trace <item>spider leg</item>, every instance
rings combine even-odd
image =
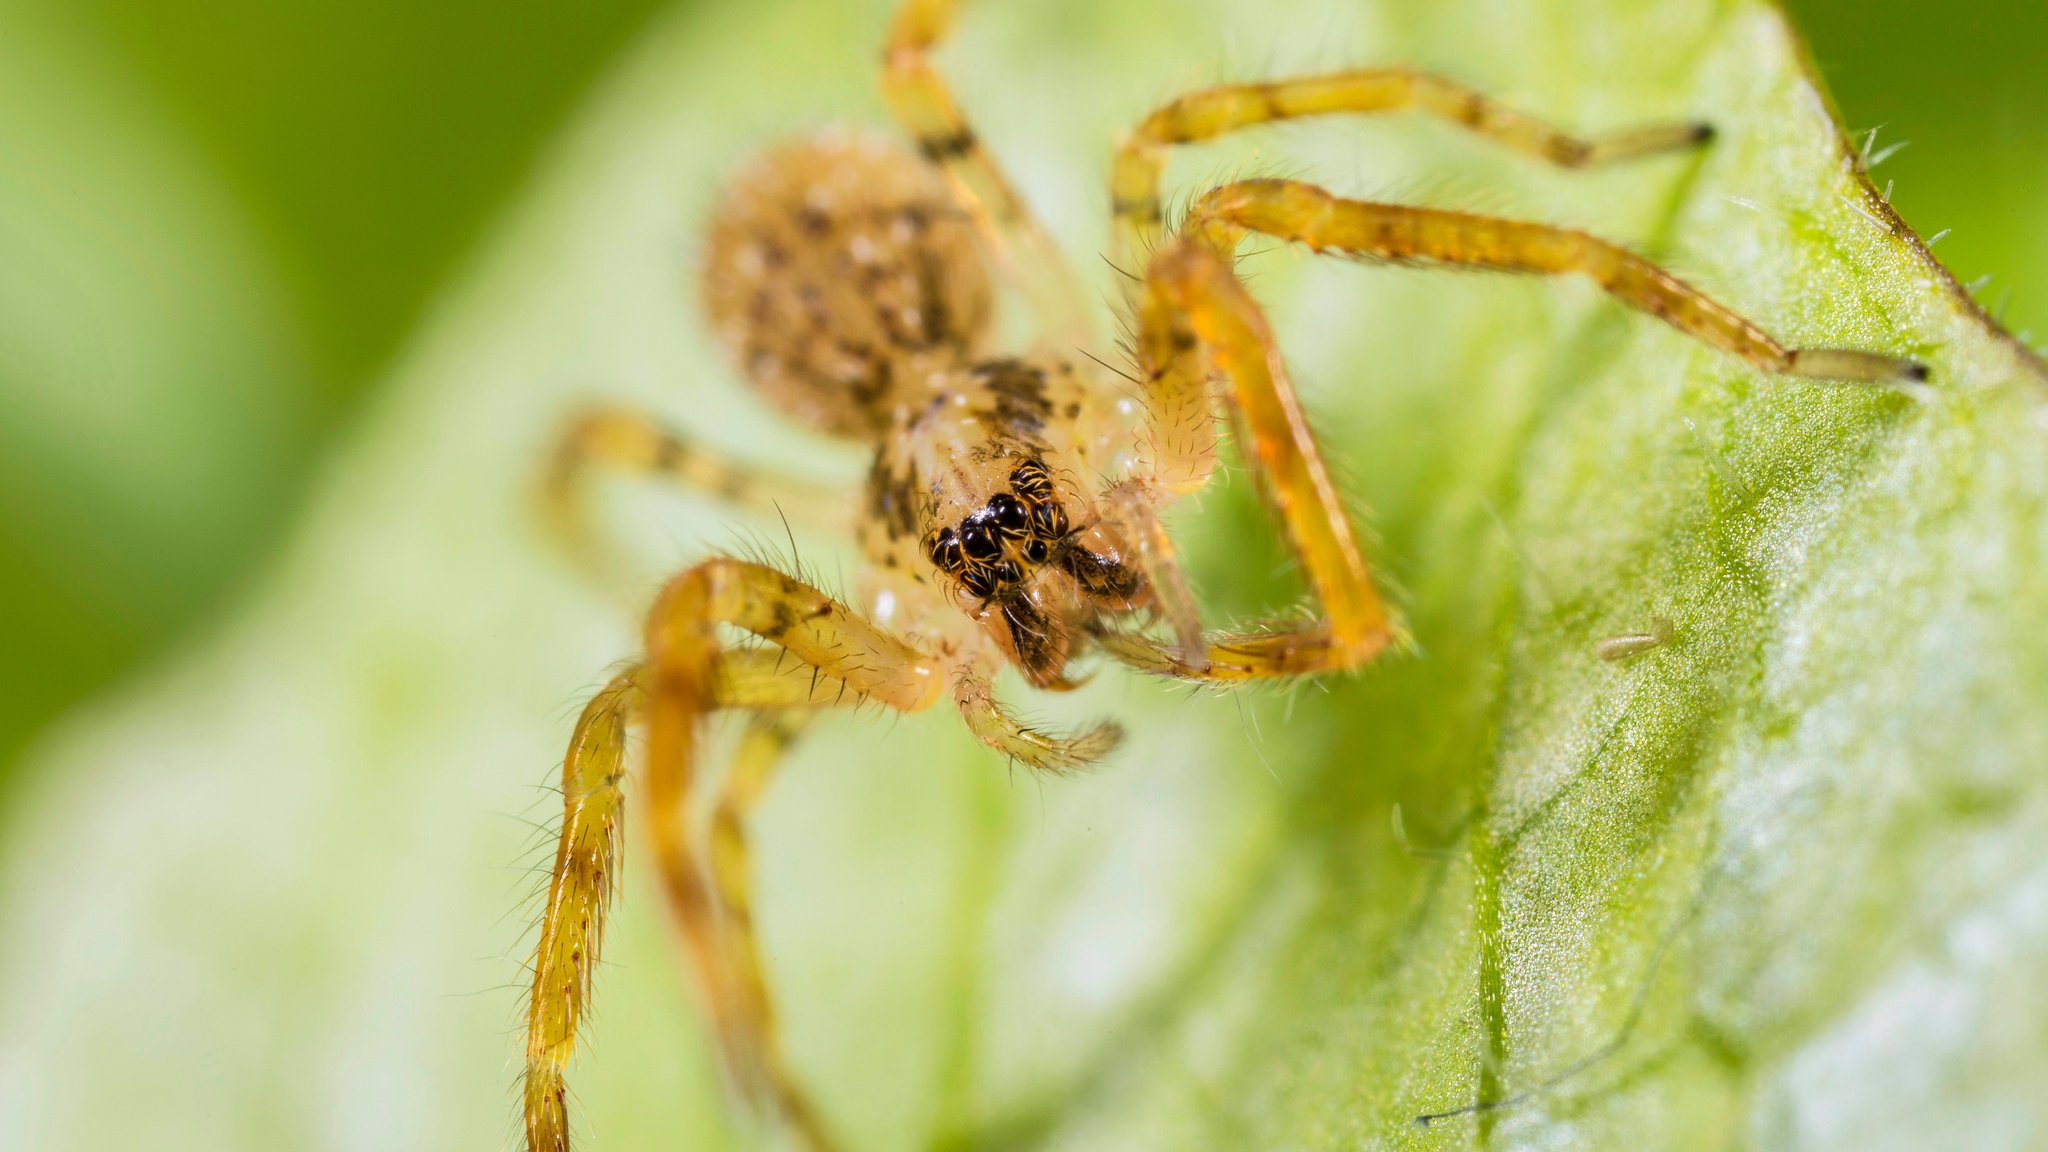
[[[803,665],[771,650],[758,648],[720,652],[711,675],[712,689],[718,708],[746,710],[748,721],[713,809],[704,859],[716,901],[702,887],[701,872],[687,878],[698,886],[678,922],[685,940],[700,1001],[714,1027],[732,1084],[757,1101],[764,1100],[792,1127],[810,1152],[828,1152],[836,1146],[806,1093],[788,1067],[777,1032],[772,1000],[759,962],[744,820],[768,787],[782,757],[818,708],[859,703],[864,698],[841,679],[805,671]],[[692,823],[688,810],[676,810],[669,816],[686,842]]]
[[[1928,369],[1916,362],[1858,350],[1788,348],[1746,319],[1648,261],[1584,233],[1538,224],[1414,207],[1346,200],[1307,183],[1254,179],[1223,185],[1195,201],[1181,236],[1160,250],[1149,265],[1139,302],[1139,351],[1151,403],[1145,455],[1153,474],[1133,483],[1154,500],[1201,487],[1213,471],[1216,434],[1205,383],[1210,368],[1231,382],[1233,399],[1292,545],[1327,616],[1327,622],[1300,629],[1229,635],[1175,647],[1141,636],[1107,633],[1100,639],[1112,656],[1146,670],[1189,679],[1228,680],[1309,673],[1353,666],[1382,648],[1394,635],[1261,313],[1229,266],[1230,255],[1247,231],[1375,259],[1465,265],[1534,273],[1587,275],[1617,299],[1768,373],[1873,383],[1925,381]]]
[[[695,566],[670,581],[651,610],[646,627],[647,677],[647,809],[650,837],[662,885],[704,989],[717,989],[724,953],[713,931],[709,901],[689,840],[685,808],[698,755],[701,718],[717,707],[719,625],[736,626],[779,647],[818,675],[844,686],[851,699],[835,691],[831,701],[869,700],[902,711],[918,711],[935,703],[944,687],[940,673],[923,654],[812,587],[764,565],[717,558]],[[744,1054],[751,1039],[743,1006],[729,1001],[711,1006],[727,1051]],[[820,1135],[816,1117],[802,1105],[790,1118],[807,1137]],[[782,682],[811,698],[810,677],[785,675]],[[772,1087],[787,1081],[772,1064],[765,1067]]]
[[[812,713],[800,710],[753,711],[710,819],[708,866],[719,897],[724,951],[732,986],[735,1074],[754,1078],[753,1090],[764,1091],[810,1149],[821,1150],[834,1147],[815,1108],[788,1068],[779,1041],[772,998],[762,972],[752,897],[750,850],[744,823],[765,792],[787,749],[795,742]]]
[[[566,1090],[561,1072],[575,1046],[577,1030],[586,1013],[610,900],[616,889],[626,728],[642,701],[636,668],[615,676],[587,705],[574,728],[562,774],[564,816],[533,964],[527,1030],[523,1110],[528,1152],[567,1152]]]
[[[747,509],[786,516],[820,526],[844,525],[852,507],[843,492],[785,477],[733,459],[691,441],[647,414],[618,408],[602,407],[584,411],[565,429],[556,444],[540,492],[544,522],[564,555],[596,580],[604,583],[614,574],[613,556],[597,539],[590,522],[588,492],[595,470],[602,468],[655,479],[680,487],[708,492]]]
[[[1148,266],[1138,306],[1138,351],[1150,403],[1142,456],[1151,474],[1133,482],[1155,502],[1204,486],[1215,468],[1216,422],[1208,381],[1212,372],[1229,382],[1229,396],[1282,527],[1324,614],[1322,620],[1303,630],[1191,643],[1184,635],[1179,649],[1160,648],[1179,674],[1205,676],[1211,663],[1231,667],[1241,659],[1251,676],[1294,675],[1346,669],[1368,661],[1396,638],[1396,631],[1369,574],[1351,522],[1322,458],[1263,313],[1242,286],[1224,255],[1190,237],[1161,248]],[[1129,645],[1106,644],[1113,655],[1147,666]]]
[[[929,57],[936,45],[950,33],[958,15],[959,0],[904,0],[892,22],[884,52],[882,90],[898,121],[913,138],[922,154],[942,169],[957,201],[974,221],[993,251],[1009,264],[1009,238],[1021,244],[1032,266],[1026,280],[1035,310],[1048,330],[1079,339],[1092,328],[1082,303],[1090,297],[1050,236],[1031,214],[998,163],[978,139]]]
[[[1127,481],[1110,486],[1104,493],[1101,502],[1103,518],[1115,527],[1134,550],[1137,565],[1146,575],[1156,612],[1171,626],[1179,645],[1178,655],[1186,666],[1203,667],[1206,643],[1199,609],[1178,559],[1170,536],[1160,518],[1154,502],[1158,495],[1151,485],[1141,481]],[[1196,410],[1188,414],[1203,421],[1203,430],[1213,433],[1213,413]],[[1208,441],[1213,454],[1213,435]]]
[[[698,762],[700,720],[720,709],[771,710],[873,701],[904,712],[933,705],[944,690],[944,678],[923,654],[815,589],[764,565],[720,558],[690,568],[667,583],[647,620],[644,663],[615,677],[588,705],[575,730],[564,769],[565,815],[533,970],[524,1097],[528,1152],[565,1152],[569,1145],[563,1072],[586,1010],[606,909],[617,871],[626,724],[642,715],[648,732],[645,818],[663,892],[677,924],[697,988],[728,1055],[744,1058],[754,1050],[743,998],[732,989],[713,899],[690,841],[688,801]],[[750,632],[794,658],[795,667],[780,670],[771,650],[725,648],[718,633],[722,625]],[[828,1147],[808,1110],[792,1118],[816,1147]]]
[[[711,816],[707,866],[718,896],[726,970],[729,975],[728,1057],[736,1074],[752,1080],[748,1087],[766,1094],[811,1150],[827,1150],[834,1146],[813,1104],[789,1069],[779,1043],[772,997],[763,974],[755,923],[747,819],[764,794],[786,751],[814,712],[805,708],[754,709]],[[1002,710],[986,677],[962,674],[954,683],[955,702],[970,728],[981,741],[1039,771],[1066,773],[1108,755],[1122,735],[1114,724],[1102,724],[1070,737],[1048,736],[1018,723]],[[776,673],[751,659],[721,672],[714,680],[733,685],[732,695],[766,705],[797,702],[784,693],[807,678]],[[804,705],[834,702],[836,691],[821,694],[806,688]]]
[[[1437,75],[1404,67],[1352,69],[1267,82],[1220,85],[1186,94],[1155,109],[1118,145],[1112,165],[1112,201],[1120,253],[1149,251],[1161,238],[1160,184],[1169,146],[1204,141],[1260,124],[1331,114],[1367,114],[1413,109],[1432,114],[1516,150],[1567,168],[1584,167],[1692,146],[1711,138],[1711,127],[1698,122],[1647,125],[1591,139],[1573,136],[1541,120],[1495,102],[1477,91]]]
[[[1056,775],[1068,774],[1107,756],[1121,740],[1122,729],[1114,723],[1102,722],[1074,735],[1062,737],[1041,733],[1017,721],[1001,707],[989,680],[982,675],[964,672],[954,682],[954,701],[973,735],[988,747],[1033,769]]]
[[[528,1017],[525,1116],[529,1150],[567,1148],[563,1069],[574,1048],[578,1029],[588,1009],[592,975],[599,960],[607,912],[617,885],[627,729],[644,707],[645,666],[636,665],[614,676],[587,704],[574,729],[562,770],[563,818],[533,965]],[[713,695],[720,707],[786,707],[805,698],[832,699],[831,690],[813,691],[806,678],[777,674],[764,651],[742,650],[720,654],[713,671]]]
[[[1192,658],[1187,650],[1135,632],[1104,628],[1097,633],[1101,647],[1115,659],[1135,669],[1157,675],[1196,682],[1224,684],[1282,677],[1312,675],[1348,667],[1357,662],[1338,650],[1329,629],[1319,623],[1299,627],[1206,635]]]
[[[1183,231],[1217,252],[1230,254],[1246,231],[1372,259],[1402,262],[1424,262],[1553,275],[1582,274],[1626,305],[1663,320],[1686,335],[1738,357],[1765,373],[1870,383],[1925,381],[1929,371],[1918,362],[1854,350],[1787,347],[1750,321],[1651,262],[1586,233],[1541,224],[1403,205],[1389,205],[1341,198],[1311,184],[1284,180],[1247,180],[1215,188],[1196,201]]]

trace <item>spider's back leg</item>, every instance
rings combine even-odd
[[[721,499],[739,507],[813,527],[835,529],[846,522],[852,507],[844,492],[729,456],[693,440],[653,416],[628,408],[600,406],[586,409],[563,430],[555,444],[539,491],[540,514],[561,555],[597,585],[631,590],[636,600],[645,590],[628,580],[616,551],[594,530],[591,483],[602,470],[644,477]]]
[[[1063,337],[1082,338],[1093,329],[1082,303],[1091,298],[1045,229],[1032,215],[1003,170],[976,135],[929,57],[954,27],[960,0],[904,0],[892,23],[883,55],[883,90],[898,121],[915,140],[921,153],[944,172],[958,202],[977,222],[994,251],[1007,256],[1010,243],[1021,243],[1028,261],[1024,283],[1042,322]]]

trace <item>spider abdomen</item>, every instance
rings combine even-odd
[[[705,305],[717,337],[742,373],[771,401],[792,415],[827,432],[872,439],[886,431],[903,389],[972,358],[986,336],[991,306],[990,279],[970,221],[951,200],[939,174],[929,163],[878,137],[831,131],[785,145],[763,156],[729,186],[712,223],[702,282]]]

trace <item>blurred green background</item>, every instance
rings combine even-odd
[[[10,781],[26,744],[54,715],[165,645],[233,596],[288,524],[313,471],[442,283],[521,182],[546,139],[656,9],[655,1],[411,0],[0,0],[0,635],[0,782]]]
[[[518,188],[543,144],[658,6],[651,0],[599,0],[574,6],[525,0],[260,4],[244,0],[0,0],[0,636],[0,788],[8,793],[25,748],[55,717],[230,604],[286,529],[324,454],[447,280]],[[1852,128],[1882,126],[1872,154],[1906,141],[1875,173],[1923,236],[1950,230],[1936,250],[1965,282],[1991,276],[1977,295],[2014,329],[2048,338],[2048,224],[2037,212],[2048,166],[2048,59],[2036,0],[1798,0],[1792,6]]]

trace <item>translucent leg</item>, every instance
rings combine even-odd
[[[893,111],[922,153],[944,171],[959,201],[981,229],[993,249],[1007,261],[1011,243],[1020,244],[1030,266],[1022,270],[1030,299],[1048,333],[1079,340],[1093,329],[1085,303],[1092,299],[1041,225],[1033,217],[994,158],[980,142],[929,58],[939,42],[950,32],[958,14],[958,0],[904,0],[892,24],[884,54],[883,91]]]
[[[1181,649],[1138,633],[1107,631],[1100,636],[1102,647],[1115,659],[1143,672],[1200,683],[1227,684],[1266,679],[1315,675],[1348,668],[1360,662],[1337,647],[1328,628],[1318,623],[1292,629],[1216,634],[1206,636],[1199,658],[1190,661]]]
[[[690,840],[687,804],[697,761],[702,717],[718,706],[719,664],[721,624],[751,632],[852,694],[834,699],[871,701],[901,711],[918,711],[936,702],[943,690],[943,679],[929,658],[815,589],[767,566],[720,558],[700,564],[670,581],[649,614],[646,630],[647,793],[648,828],[663,892],[675,917],[699,984],[721,1002],[708,1005],[729,1058],[749,1059],[755,1040],[741,994],[717,998],[725,968],[724,946]],[[818,1119],[798,1097],[798,1113],[786,1118],[817,1147],[827,1146]]]
[[[735,1060],[734,1075],[751,1079],[750,1089],[764,1093],[812,1152],[821,1152],[834,1146],[815,1107],[789,1068],[780,1043],[772,997],[763,973],[755,923],[750,854],[745,821],[763,796],[784,754],[799,734],[810,712],[757,712],[752,715],[712,815],[708,865],[719,896],[723,948],[731,978],[735,1040],[740,1051]]]
[[[541,493],[546,523],[564,555],[595,580],[609,582],[618,576],[614,555],[592,530],[588,509],[589,486],[596,470],[605,469],[646,477],[717,496],[745,508],[817,526],[840,527],[851,512],[851,501],[839,491],[778,475],[695,444],[650,416],[629,409],[601,408],[585,412],[564,431],[553,452]]]

